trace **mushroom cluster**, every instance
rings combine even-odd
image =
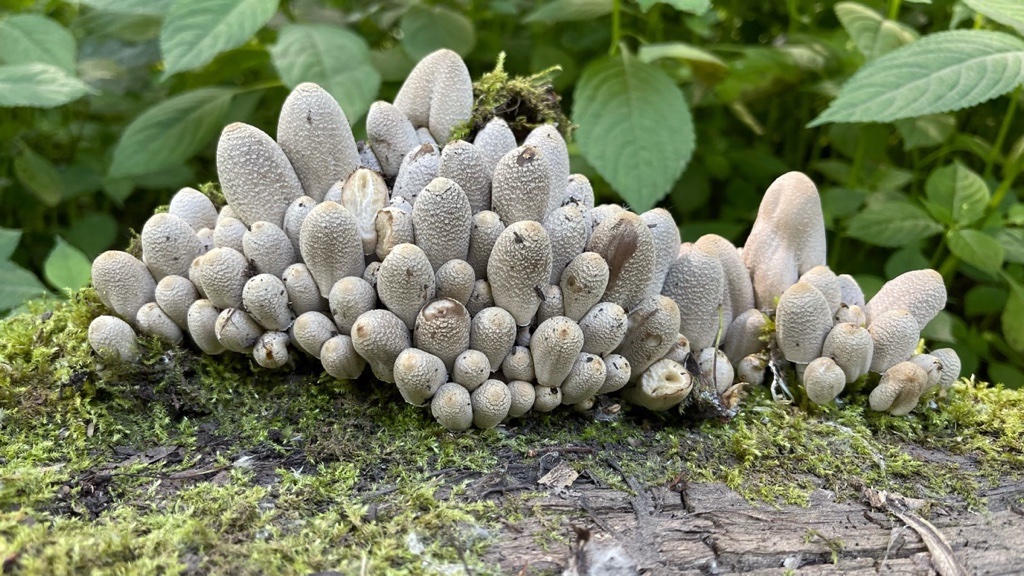
[[[439,423],[452,431],[492,427],[507,419],[568,405],[588,409],[599,394],[617,393],[625,401],[658,411],[681,405],[699,381],[726,395],[737,381],[759,385],[769,364],[794,363],[811,400],[825,404],[868,371],[884,374],[870,399],[872,409],[908,413],[928,386],[952,383],[960,369],[951,349],[915,355],[920,329],[946,304],[942,279],[933,271],[912,272],[890,282],[867,304],[855,280],[825,268],[825,233],[819,198],[813,183],[799,172],[782,175],[767,191],[748,243],[741,250],[715,234],[684,245],[672,216],[660,207],[638,215],[616,204],[597,205],[587,177],[571,173],[566,143],[555,125],[539,125],[520,143],[504,120],[493,118],[470,142],[450,137],[471,118],[474,99],[470,75],[459,55],[444,49],[424,58],[410,74],[393,102],[375,102],[366,119],[367,141],[356,143],[344,112],[328,92],[311,82],[297,86],[283,103],[275,140],[254,126],[236,122],[223,129],[217,148],[217,169],[226,205],[218,209],[206,195],[188,187],[175,194],[167,211],[150,217],[141,232],[141,260],[126,252],[106,251],[93,263],[93,282],[100,299],[115,315],[97,317],[88,330],[92,347],[107,361],[132,362],[139,356],[135,330],[179,345],[188,337],[204,354],[242,353],[269,370],[286,367],[301,355],[318,359],[331,377],[354,380],[368,366],[378,380],[395,385],[407,403],[429,407]]]

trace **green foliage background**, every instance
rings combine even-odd
[[[360,137],[363,116],[374,99],[391,99],[416,59],[442,46],[462,53],[475,78],[493,67],[501,51],[508,71],[524,75],[560,65],[552,84],[577,127],[570,147],[574,170],[590,176],[602,201],[624,201],[638,211],[660,204],[673,212],[687,241],[712,231],[742,244],[764,189],[785,170],[803,170],[820,185],[829,234],[831,267],[855,274],[868,293],[903,271],[930,266],[940,270],[949,286],[949,308],[925,330],[930,342],[955,346],[964,361],[964,373],[1024,387],[1024,210],[1018,178],[1024,162],[1024,120],[1017,114],[1024,74],[1024,4],[1014,0],[816,2],[723,0],[474,0],[439,2],[318,0],[0,0],[0,311],[17,311],[28,298],[63,295],[88,283],[90,260],[105,249],[124,247],[130,234],[179,187],[216,180],[213,153],[218,132],[229,121],[246,121],[274,134],[278,107],[291,87],[303,81],[319,82],[339,100]]]

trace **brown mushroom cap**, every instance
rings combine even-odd
[[[680,404],[689,394],[693,386],[693,379],[683,366],[671,360],[663,359],[651,365],[641,376],[636,386],[626,388],[620,393],[627,402],[655,411],[664,411]]]

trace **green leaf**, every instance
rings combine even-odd
[[[172,0],[78,0],[80,4],[86,5],[93,9],[126,14],[135,14],[155,16],[164,16],[169,10]]]
[[[1024,4],[1019,0],[964,0],[965,4],[976,12],[998,23],[1014,29],[1020,34],[1024,35]]]
[[[29,300],[47,294],[47,290],[34,274],[9,261],[0,261],[0,276],[4,279],[0,284],[0,310],[9,310],[18,306]]]
[[[691,115],[681,91],[667,74],[655,66],[641,62],[624,50],[620,55],[597,60],[586,67],[575,89],[572,117],[579,126],[576,134],[580,150],[586,159],[638,213],[649,209],[669,192],[689,161],[695,147],[695,134]]]
[[[14,158],[14,173],[23,186],[47,207],[53,207],[59,204],[64,196],[63,180],[59,172],[48,159],[37,153],[26,145],[21,145],[18,155]]]
[[[17,64],[40,63],[53,65],[73,75],[75,71],[76,55],[76,43],[72,34],[58,22],[42,15],[34,14],[19,14],[0,20],[0,60],[8,64]]]
[[[278,41],[270,50],[272,60],[284,83],[290,88],[307,81],[317,83],[331,94],[340,104],[350,122],[354,122],[363,116],[376,98],[382,78],[371,62],[369,47],[361,37],[346,29],[328,25],[309,24],[305,25],[288,25],[281,30]]]
[[[908,202],[902,201],[875,202],[850,219],[847,224],[847,235],[873,245],[888,247],[900,247],[908,243],[919,241],[941,232],[943,227],[932,219],[924,210]]]
[[[55,240],[55,245],[47,257],[43,265],[43,272],[46,279],[53,287],[59,290],[77,290],[88,285],[91,278],[91,261],[81,251],[74,247],[58,236]]]
[[[925,189],[934,216],[945,223],[966,227],[983,217],[990,198],[988,187],[982,178],[977,174],[958,162],[934,170],[926,180]]]
[[[946,142],[954,132],[956,127],[956,119],[954,115],[948,114],[936,114],[907,119],[897,120],[895,125],[903,140],[905,150],[909,151],[915,149],[938,146]]]
[[[892,279],[906,272],[929,268],[929,261],[923,255],[919,247],[915,245],[910,245],[902,248],[891,253],[884,266],[885,275],[887,279]]]
[[[1008,296],[1008,292],[1006,288],[1002,286],[986,285],[978,285],[971,288],[964,297],[964,313],[966,317],[976,317],[1001,312],[1006,303]]]
[[[0,227],[0,261],[8,260],[14,252],[20,240],[22,234],[21,230],[9,229]]]
[[[711,0],[637,0],[643,12],[648,12],[655,4],[662,3],[670,6],[680,11],[686,12],[700,16],[710,10],[711,4]]]
[[[977,30],[955,30],[934,33],[865,64],[843,87],[838,96],[823,113],[807,125],[811,127],[831,122],[886,122],[929,114],[949,112],[972,106],[998,97],[1024,82],[1024,41],[1005,33]]]
[[[677,42],[673,43],[643,45],[638,49],[637,58],[643,62],[650,63],[662,59],[668,59],[677,60],[685,63],[693,70],[694,76],[706,83],[713,83],[727,75],[729,71],[728,64],[713,54],[690,44]]]
[[[1007,262],[1020,264],[1024,264],[1024,229],[1016,228],[1001,228],[995,231],[994,236],[999,243],[1005,249],[1005,258]]]
[[[177,0],[172,3],[161,31],[160,43],[165,62],[165,78],[177,73],[203,67],[214,59],[220,53],[240,46],[246,42],[267,23],[277,10],[278,0]]]
[[[101,212],[95,212],[76,220],[69,228],[62,232],[62,236],[71,244],[81,250],[88,258],[93,259],[101,253],[111,247],[115,242],[119,228],[117,220],[109,214]]]
[[[523,18],[523,23],[552,23],[556,22],[592,20],[611,14],[613,4],[612,0],[553,0],[537,7]]]
[[[475,29],[471,21],[462,14],[441,6],[414,5],[402,16],[399,26],[403,33],[401,44],[408,54],[416,61],[441,48],[449,48],[465,58],[476,44]]]
[[[202,88],[197,90],[180,94],[163,101],[148,109],[135,119],[125,130],[115,149],[109,177],[118,178],[155,172],[181,163],[190,158],[220,132],[225,114],[236,91],[228,88]]]
[[[70,75],[61,68],[49,64],[32,63],[20,64],[0,65],[0,107],[26,107],[51,108],[63,105],[78,99],[94,90],[77,78]]]
[[[975,230],[952,230],[947,233],[947,244],[952,254],[967,264],[975,267],[985,272],[994,273],[998,272],[1004,262],[1005,252],[997,240],[982,232]]]
[[[1009,296],[1001,317],[1001,323],[1004,336],[1008,345],[1016,351],[1024,354],[1024,287],[1008,275],[1003,274],[1010,287]]]
[[[1000,384],[1009,389],[1019,389],[1024,388],[1024,372],[1013,365],[1005,362],[990,361],[987,366],[988,380],[993,384]]]
[[[919,36],[914,30],[898,22],[886,19],[881,14],[862,4],[854,2],[840,2],[835,5],[834,10],[843,27],[853,40],[859,51],[869,60],[890,52],[902,46],[915,41]]]

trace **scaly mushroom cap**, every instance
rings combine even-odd
[[[187,278],[177,275],[171,275],[163,278],[157,285],[154,292],[154,299],[163,311],[169,317],[182,329],[187,329],[187,318],[189,307],[200,297],[196,288]]]
[[[485,354],[489,362],[490,371],[495,371],[499,369],[502,362],[514,344],[516,336],[516,327],[515,320],[509,312],[499,307],[489,307],[483,309],[473,316],[471,323],[470,347]]]
[[[550,186],[550,195],[546,212],[551,213],[563,204],[570,171],[570,161],[566,142],[554,124],[543,124],[533,129],[526,137],[524,144],[537,147],[545,158],[549,174]]]
[[[219,225],[223,219],[230,218],[238,218],[231,206],[225,203],[219,210],[216,222]]]
[[[483,278],[487,272],[487,266],[494,244],[505,229],[505,227],[497,213],[487,210],[474,213],[470,237],[467,261],[473,268],[477,279]]]
[[[598,303],[605,292],[609,277],[609,268],[607,262],[598,254],[594,252],[583,252],[571,260],[562,272],[559,283],[561,289],[566,316],[578,322]]]
[[[566,405],[578,404],[592,398],[604,384],[607,376],[607,369],[604,362],[599,356],[581,352],[577,357],[567,377],[561,385],[562,393],[562,403]]]
[[[511,404],[508,413],[508,417],[513,418],[525,415],[533,406],[536,400],[536,394],[534,386],[531,383],[519,380],[508,381],[507,387],[511,395]]]
[[[297,198],[306,195],[289,159],[279,145],[264,132],[251,125],[235,122],[224,128],[218,142],[216,163],[221,189],[237,218],[247,225],[260,221],[266,221],[281,227],[287,207]]]
[[[193,259],[202,253],[202,244],[191,226],[183,219],[168,213],[158,213],[149,218],[144,225],[141,235],[142,259],[156,280],[171,275],[185,276]]]
[[[824,295],[811,285],[805,282],[798,282],[785,290],[780,297],[776,313],[776,339],[780,349],[787,360],[796,363],[807,363],[821,356],[822,347],[827,336],[832,327],[832,312]]]
[[[822,355],[833,359],[845,375],[845,383],[852,383],[868,372],[871,368],[874,344],[870,334],[866,329],[851,323],[839,323],[834,326],[826,338],[822,348]]]
[[[550,318],[558,316],[564,316],[564,306],[562,293],[560,287],[556,285],[546,285],[541,288],[542,298],[536,317],[536,322],[540,323]]]
[[[680,312],[674,301],[668,297],[659,295],[645,298],[629,313],[627,331],[625,337],[615,351],[629,360],[632,367],[634,378],[638,378],[650,366],[668,352],[676,342],[680,323]]]
[[[680,322],[676,331],[685,334],[694,349],[701,349],[716,345],[720,328],[724,331],[730,326],[724,322],[732,320],[725,317],[725,308],[727,304],[726,278],[720,260],[699,250],[694,249],[678,257],[669,269],[662,291],[664,295],[672,299],[679,308]]]
[[[88,330],[88,340],[93,350],[103,359],[110,362],[128,363],[136,361],[139,356],[139,351],[136,334],[129,324],[117,317],[106,315],[102,315],[95,318],[90,324]]]
[[[250,267],[245,257],[239,252],[230,248],[215,248],[202,257],[199,270],[200,280],[209,300],[219,308],[236,308],[242,306],[242,294],[245,284],[250,277]]]
[[[621,211],[610,216],[598,224],[588,240],[586,251],[599,253],[609,265],[609,282],[602,300],[616,303],[630,311],[643,297],[654,271],[655,259],[654,239],[646,224],[639,216],[627,211]]]
[[[841,298],[842,303],[850,307],[857,306],[863,309],[865,302],[864,294],[856,280],[848,274],[842,274],[837,276],[837,280],[840,286]]]
[[[572,260],[583,252],[589,236],[589,230],[581,209],[573,204],[559,207],[548,213],[543,225],[550,239],[552,247],[552,266],[549,280],[550,284],[558,284],[566,265]]]
[[[943,370],[942,362],[937,358],[930,354],[916,354],[911,357],[909,361],[921,367],[925,371],[928,376],[928,380],[926,390],[930,389],[938,385],[941,379]]]
[[[691,352],[690,342],[682,333],[677,334],[676,341],[665,355],[664,358],[670,359],[685,365],[686,360]]]
[[[345,335],[337,335],[326,341],[320,349],[320,360],[326,372],[333,377],[340,380],[351,380],[359,377],[366,365],[365,360],[357,353],[349,336]]]
[[[440,49],[424,57],[411,71],[394,99],[395,106],[403,111],[416,126],[426,126],[439,144],[447,144],[452,130],[470,119],[474,101],[472,80],[465,64],[459,54],[447,49]]]
[[[687,398],[693,386],[693,379],[689,372],[680,364],[671,360],[664,359],[656,362],[644,371],[636,386],[622,390],[622,397],[631,403],[655,411],[664,411],[678,405]]]
[[[324,311],[323,299],[308,267],[302,263],[297,263],[286,268],[282,276],[288,295],[289,302],[292,309],[296,314],[300,314],[311,311]]]
[[[939,360],[942,364],[943,369],[939,383],[940,387],[945,390],[951,387],[959,377],[962,368],[961,361],[956,351],[950,348],[942,348],[944,349],[932,350],[931,355]]]
[[[492,370],[489,359],[484,353],[477,350],[468,349],[462,352],[455,360],[451,379],[468,390],[473,391],[489,378]]]
[[[866,315],[861,307],[856,305],[847,306],[844,302],[840,306],[834,317],[835,323],[850,323],[858,326],[865,327],[867,323]]]
[[[435,297],[436,289],[434,271],[427,256],[419,246],[412,244],[401,244],[394,247],[391,252],[382,262],[378,273],[376,289],[382,303],[404,321],[410,330],[414,327],[417,315],[423,307]]]
[[[359,355],[366,359],[377,379],[389,383],[394,383],[393,369],[395,360],[404,349],[412,347],[409,330],[404,322],[389,310],[373,309],[359,316],[353,325],[351,333],[352,344]]]
[[[384,171],[380,163],[369,145],[366,141],[357,141],[356,144],[360,159],[360,167],[369,169],[383,174]]]
[[[824,221],[819,194],[813,182],[804,174],[790,171],[775,180],[764,195],[754,224],[742,253],[743,261],[751,272],[757,308],[773,308],[775,300],[805,272],[816,266],[826,264],[826,245]]]
[[[382,260],[386,258],[395,247],[400,244],[413,244],[415,239],[412,216],[411,212],[406,212],[394,206],[388,206],[378,211],[375,217],[374,227],[377,240],[375,248],[375,255]]]
[[[490,378],[471,393],[471,402],[473,410],[473,424],[478,428],[484,429],[493,428],[508,416],[512,401],[512,396],[506,384],[500,380]]]
[[[491,174],[494,168],[488,166],[487,161],[483,153],[474,145],[462,140],[455,140],[447,144],[441,152],[440,162],[437,171],[437,176],[449,179],[457,183],[465,193],[474,214],[481,211],[489,209],[491,204]]]
[[[198,299],[189,308],[187,318],[187,328],[192,339],[205,355],[217,355],[223,353],[226,349],[217,338],[215,327],[221,311],[217,308],[207,299]]]
[[[252,224],[249,231],[243,235],[243,254],[249,262],[255,273],[265,273],[280,277],[286,268],[296,262],[296,256],[290,240],[281,228],[269,222],[258,221]]]
[[[546,320],[538,326],[530,342],[530,352],[533,358],[536,380],[540,386],[559,387],[569,374],[575,361],[582,350],[584,339],[583,330],[568,317],[560,316]]]
[[[654,208],[639,215],[651,232],[654,242],[655,261],[653,271],[645,292],[645,296],[661,294],[663,285],[669,269],[677,258],[681,242],[679,229],[670,213],[662,208]]]
[[[228,217],[220,219],[214,231],[213,240],[215,248],[230,248],[241,253],[243,252],[243,238],[248,228],[242,221],[232,217]]]
[[[398,355],[393,368],[395,383],[404,399],[409,403],[415,406],[424,406],[434,394],[448,380],[448,373],[441,359],[434,355],[416,348],[407,348]]]
[[[467,303],[466,307],[471,316],[474,316],[484,309],[495,305],[491,290],[490,283],[482,279],[478,279],[474,284],[473,290]]]
[[[204,228],[213,229],[217,225],[218,212],[210,199],[204,193],[189,187],[183,187],[171,199],[166,213],[179,217],[188,223],[197,233]]]
[[[606,376],[602,386],[598,389],[597,394],[606,394],[618,391],[626,386],[631,377],[631,366],[628,360],[623,356],[616,354],[608,354],[603,359],[606,369]]]
[[[537,289],[547,284],[550,274],[552,256],[550,240],[545,230],[537,221],[517,221],[507,227],[496,241],[487,266],[487,276],[495,304],[509,311],[520,326],[530,323],[540,304],[541,298]]]
[[[884,372],[878,386],[869,394],[869,403],[872,410],[879,411],[886,411],[895,416],[907,415],[917,404],[918,400],[927,388],[928,376],[925,370],[912,362],[906,361],[895,364]]]
[[[537,147],[525,145],[506,153],[498,163],[493,174],[491,198],[492,210],[498,214],[507,226],[520,221],[531,221],[544,222],[552,187],[547,159]]]
[[[421,144],[429,144],[439,148],[439,144],[430,132],[428,128],[424,127],[421,127],[416,129],[417,136]]]
[[[764,354],[750,354],[741,359],[736,367],[736,380],[739,382],[744,382],[754,386],[758,386],[762,384],[764,380],[765,371],[767,367],[767,360]]]
[[[471,296],[476,277],[471,265],[463,259],[452,259],[440,266],[435,275],[436,290],[438,298],[450,298],[456,300],[465,305]]]
[[[300,254],[300,236],[301,226],[306,217],[319,203],[309,196],[302,196],[293,201],[289,206],[284,217],[283,230],[290,241],[295,255]]]
[[[823,357],[814,360],[807,364],[803,376],[803,383],[808,399],[819,405],[824,405],[834,400],[843,390],[847,381],[844,370],[831,358]]]
[[[493,174],[498,163],[507,153],[515,149],[518,145],[514,134],[508,126],[505,120],[499,117],[494,117],[475,136],[473,144],[480,152],[483,157],[487,170],[486,175],[490,178]]]
[[[620,305],[610,302],[600,302],[592,307],[579,321],[579,325],[584,334],[584,345],[582,351],[603,356],[609,353],[620,345],[625,337],[628,327],[628,316]]]
[[[422,144],[407,153],[403,159],[392,189],[392,194],[407,199],[413,206],[417,202],[419,193],[433,180],[438,177],[438,170],[440,162],[440,152],[434,144]]]
[[[837,314],[842,303],[842,293],[840,284],[838,278],[832,270],[827,266],[821,265],[812,268],[800,276],[799,281],[806,282],[819,290],[825,297],[831,309],[833,315]]]
[[[898,363],[908,360],[915,351],[920,334],[919,325],[912,314],[905,310],[899,309],[890,311],[875,316],[868,329],[873,342],[873,350],[870,368],[872,372],[882,373]]]
[[[253,348],[253,356],[257,364],[265,368],[272,369],[280,368],[286,365],[290,362],[291,358],[288,346],[290,339],[289,335],[285,332],[269,331],[260,336]]]
[[[532,409],[537,412],[543,413],[550,412],[561,405],[562,393],[560,388],[551,388],[538,385],[534,385],[535,400]]]
[[[367,141],[375,157],[378,161],[386,177],[395,177],[398,173],[403,160],[407,153],[420,145],[414,126],[403,112],[391,104],[383,101],[378,101],[371,105],[366,120]]]
[[[730,359],[740,359],[752,354],[758,353],[766,347],[766,343],[761,338],[767,323],[767,317],[759,310],[751,308],[738,315],[730,325],[723,343],[722,349]]]
[[[227,350],[245,354],[249,354],[264,331],[262,327],[247,313],[240,309],[234,308],[227,308],[222,310],[215,323],[214,328],[216,338]]]
[[[204,254],[214,247],[213,234],[213,229],[209,228],[202,228],[195,233],[200,243],[200,255]]]
[[[450,431],[459,432],[467,430],[472,426],[474,414],[470,392],[458,384],[450,382],[441,386],[435,393],[431,402],[431,413],[438,423]]]
[[[532,353],[528,347],[516,345],[509,352],[504,359],[501,365],[502,374],[507,381],[516,380],[535,381],[536,373]]]
[[[341,188],[340,204],[350,211],[355,219],[365,255],[375,254],[378,238],[375,222],[379,210],[385,208],[388,204],[388,188],[382,176],[374,171],[363,169],[358,169],[347,178]]]
[[[733,366],[728,357],[725,353],[712,347],[708,347],[701,350],[697,357],[698,364],[702,375],[705,379],[713,384],[720,395],[731,387],[735,378],[735,374]]]
[[[730,310],[729,318],[734,319],[743,313],[755,307],[755,302],[750,273],[744,264],[735,245],[723,237],[712,234],[701,236],[693,245],[693,248],[716,258],[721,265],[725,276],[725,296],[724,301],[728,302]]]
[[[362,277],[367,282],[376,289],[381,262],[372,262],[367,264]]]
[[[565,195],[564,203],[573,203],[588,210],[594,208],[594,193],[593,188],[589,180],[585,175],[579,174],[571,174],[568,179]]]
[[[332,202],[325,202],[318,205],[307,215],[300,229],[300,250],[302,258],[315,280],[321,295],[326,298],[334,284],[340,279],[347,276],[359,276],[364,272],[365,264],[362,243],[358,234],[358,223],[350,211],[342,206]]]
[[[320,201],[334,182],[345,179],[360,166],[360,158],[348,119],[337,101],[324,89],[313,83],[306,82],[296,86],[285,100],[280,112],[277,130],[277,142],[291,163],[306,195]]]
[[[434,270],[450,260],[456,259],[465,260],[467,256],[473,218],[471,209],[466,195],[458,184],[446,178],[435,178],[423,189],[413,207],[412,215],[416,241],[426,254]]]
[[[296,318],[288,305],[289,300],[285,284],[279,277],[269,274],[259,274],[249,279],[243,287],[242,298],[243,308],[264,328],[271,331],[286,332]]]
[[[307,312],[298,316],[292,325],[290,332],[295,345],[301,350],[318,359],[322,347],[325,342],[338,334],[338,329],[330,318],[321,312]]]
[[[349,276],[341,279],[332,287],[329,297],[329,309],[336,325],[342,334],[349,335],[353,324],[360,315],[376,307],[377,299],[377,294],[373,286],[360,277]]]
[[[456,357],[468,348],[470,343],[471,320],[470,314],[460,302],[446,297],[432,301],[422,308],[416,318],[413,337],[414,345],[441,358],[447,370],[452,371]]]
[[[907,272],[887,282],[867,304],[865,310],[869,326],[878,318],[889,311],[901,309],[909,312],[917,321],[920,331],[945,307],[947,296],[946,289],[941,275],[934,270],[927,269]]]

